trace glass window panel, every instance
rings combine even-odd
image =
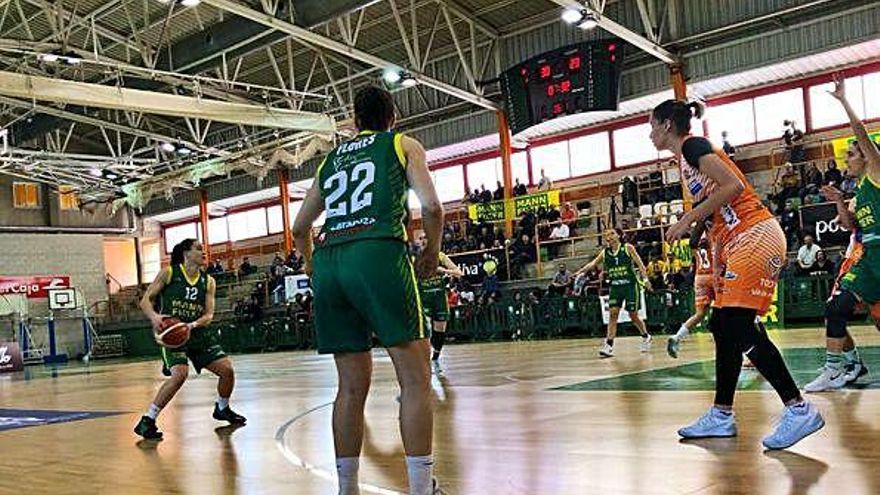
[[[708,122],[710,133],[709,139],[717,146],[721,146],[723,141],[721,134],[726,131],[731,145],[738,145],[756,142],[754,111],[752,98],[727,104],[708,107],[705,117]]]
[[[500,179],[497,174],[497,169],[496,162],[500,162],[499,158],[484,160],[467,164],[468,184],[471,189],[482,190],[482,185],[492,193],[496,188],[496,182]],[[461,199],[462,195],[457,199]]]
[[[614,141],[614,148],[615,162],[616,166],[620,167],[653,161],[661,157],[673,156],[668,152],[658,153],[651,141],[649,136],[651,128],[649,123],[645,123],[612,131],[612,137]]]
[[[828,93],[835,86],[830,82],[825,84],[809,87],[812,125],[813,129],[818,129],[847,124],[849,120],[841,104]],[[862,82],[861,76],[853,78],[849,78],[845,81],[847,96],[849,102],[860,118],[865,118]]]
[[[571,158],[571,172],[572,176],[580,176],[602,172],[609,171],[611,167],[610,146],[607,132],[603,132],[596,134],[592,134],[572,139],[569,143]]]
[[[526,152],[518,152],[512,153],[511,158],[512,183],[515,184],[517,179],[523,184],[529,185],[528,168],[528,158]],[[499,172],[499,175],[503,177],[503,174]]]
[[[530,151],[532,157],[533,171],[533,177],[536,182],[540,180],[542,170],[544,170],[546,176],[552,180],[568,179],[571,175],[570,170],[568,141],[558,142],[532,148]]]
[[[291,223],[295,222],[296,217],[298,213],[302,206],[302,201],[292,201],[290,204],[290,213]],[[314,222],[313,227],[319,227],[323,225],[325,220],[325,212],[322,212]]]
[[[230,240],[234,242],[241,240],[265,236],[268,234],[267,229],[266,212],[265,208],[256,208],[227,216]]]
[[[459,201],[465,196],[464,179],[464,171],[461,165],[456,165],[435,170],[431,172],[432,178],[439,198],[442,203],[454,201]]]
[[[790,90],[754,98],[754,103],[756,130],[756,137],[758,141],[780,139],[784,131],[783,120],[793,120],[797,128],[803,131],[805,127],[805,116],[803,102],[803,91],[800,87]]]
[[[278,205],[271,206],[266,209],[268,220],[268,234],[274,234],[283,232],[283,222],[281,206],[280,204]],[[291,227],[294,217],[290,216]]]
[[[188,238],[198,238],[199,235],[196,222],[192,222],[190,223],[184,224],[164,229],[165,245],[167,253],[170,253],[175,245]]]
[[[210,219],[208,225],[208,235],[210,244],[217,244],[227,242],[229,239],[227,223],[226,217],[220,217],[218,218]]]
[[[866,118],[872,119],[875,118],[880,118],[880,72],[864,75],[863,78],[863,86],[865,101]]]

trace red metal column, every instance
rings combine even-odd
[[[205,257],[206,263],[210,262],[211,254],[210,244],[208,234],[208,225],[209,221],[208,208],[208,201],[206,189],[201,189],[199,199],[200,228],[202,240],[203,250]]]
[[[502,165],[504,193],[505,206],[512,197],[512,189],[513,185],[511,166],[511,155],[512,151],[511,144],[511,135],[506,117],[502,111],[497,111],[496,114],[500,139],[500,154]],[[509,240],[513,233],[512,217],[505,215],[505,228],[506,236]]]
[[[289,255],[293,249],[293,241],[290,222],[290,218],[289,205],[290,203],[288,181],[289,183],[288,172],[286,168],[278,168],[278,178],[280,193],[280,201],[282,217],[284,245],[285,255]]]

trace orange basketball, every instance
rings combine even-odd
[[[155,336],[156,342],[167,348],[175,349],[182,346],[187,342],[190,337],[190,331],[188,325],[173,317],[165,317],[162,322],[160,330]]]

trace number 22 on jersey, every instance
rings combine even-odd
[[[351,169],[350,173],[346,170],[341,170],[326,179],[322,185],[323,189],[331,191],[325,198],[326,217],[331,218],[353,214],[371,205],[373,196],[372,192],[367,192],[367,188],[373,184],[375,179],[375,164],[371,161],[366,161],[358,164]],[[348,194],[350,188],[354,188],[352,192]]]

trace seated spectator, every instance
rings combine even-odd
[[[477,204],[481,202],[481,197],[480,193],[478,189],[474,189],[473,193],[469,194],[468,197],[468,202],[472,204]]]
[[[515,240],[510,246],[510,254],[511,276],[515,279],[519,279],[521,274],[521,269],[525,264],[535,262],[535,248],[528,234],[523,233],[520,237]]]
[[[729,142],[728,135],[728,131],[722,131],[721,135],[722,139],[722,148],[725,154],[726,154],[731,158],[735,157],[736,150],[734,146]]]
[[[826,169],[823,180],[823,185],[833,185],[839,188],[843,181],[843,177],[841,171],[837,167],[836,160],[832,159],[828,161]]]
[[[786,152],[789,163],[801,163],[806,161],[806,153],[803,145],[804,133],[798,129],[794,121],[786,120],[784,122],[785,131],[782,138],[786,146]]]
[[[564,223],[559,223],[554,226],[548,238],[551,241],[558,241],[570,238],[570,228]],[[559,250],[564,244],[560,242],[555,242],[548,245],[548,253],[551,258],[558,258]]]
[[[789,245],[793,245],[795,242],[799,233],[799,220],[797,211],[790,202],[786,202],[782,212],[780,222]]]
[[[216,275],[221,274],[225,271],[221,265],[219,260],[215,259],[213,263],[209,266],[206,272],[211,275]]]
[[[541,172],[540,179],[537,186],[538,191],[544,192],[552,189],[553,185],[552,181],[547,177],[543,168],[542,167]]]
[[[788,198],[798,197],[800,188],[800,179],[797,172],[792,165],[789,161],[778,173],[777,180],[775,187],[777,192],[775,198],[780,211]]]
[[[836,272],[834,264],[828,258],[824,250],[820,250],[816,254],[816,258],[815,262],[809,271],[810,275],[818,276],[831,274]]]
[[[569,227],[570,233],[572,235],[574,235],[574,230],[579,214],[578,210],[569,202],[566,202],[562,207],[560,214],[560,218],[562,222]]]
[[[857,182],[855,178],[847,175],[841,183],[840,189],[844,193],[845,197],[850,198],[855,195],[855,191],[857,187]]]
[[[808,191],[813,190],[817,191],[822,184],[822,175],[814,163],[810,163],[804,167],[803,174],[803,181],[804,189]]]
[[[249,257],[245,256],[243,259],[242,263],[239,268],[239,272],[241,276],[246,276],[256,272],[257,268],[249,262]]]
[[[561,262],[558,266],[558,270],[553,280],[548,288],[548,292],[552,295],[558,295],[560,296],[565,295],[567,289],[571,286],[572,282],[571,274],[567,269],[566,265]]]
[[[521,183],[518,178],[516,178],[514,188],[513,190],[514,196],[523,196],[528,194],[528,191],[526,185]]]
[[[820,246],[814,243],[814,238],[810,235],[805,235],[803,245],[798,249],[797,260],[800,274],[809,274],[816,261],[817,253],[821,250]]]
[[[501,181],[497,181],[496,188],[496,189],[493,193],[493,200],[500,200],[504,199],[504,187]]]
[[[486,189],[485,184],[481,185],[480,196],[480,202],[483,203],[488,203],[492,201],[493,200],[493,196],[491,192],[490,191]]]

